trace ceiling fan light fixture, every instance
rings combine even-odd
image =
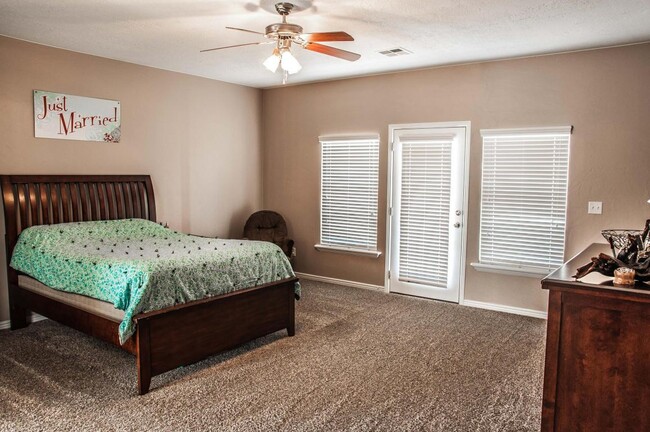
[[[268,69],[270,72],[274,73],[276,72],[281,61],[279,50],[277,48],[273,51],[272,55],[267,58],[263,63],[264,67]]]
[[[302,67],[295,57],[291,53],[289,50],[284,50],[281,54],[281,66],[283,70],[290,74],[294,74],[300,71]]]
[[[200,52],[215,51],[232,48],[268,44],[277,44],[272,54],[263,61],[263,66],[272,73],[276,73],[280,68],[283,78],[283,84],[287,83],[288,75],[297,73],[303,68],[291,52],[291,46],[298,46],[306,50],[353,62],[361,58],[359,54],[322,44],[319,42],[333,42],[354,41],[353,37],[344,31],[325,32],[303,33],[303,28],[299,25],[287,22],[287,16],[294,10],[299,11],[311,7],[312,0],[302,0],[296,5],[289,2],[280,2],[275,4],[276,11],[282,18],[282,22],[267,25],[264,32],[234,27],[225,27],[228,29],[264,36],[265,41],[247,43],[206,49]]]

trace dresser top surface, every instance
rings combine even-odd
[[[577,280],[572,276],[576,274],[578,268],[583,266],[591,262],[591,258],[603,253],[611,256],[612,252],[609,244],[593,243],[562,266],[543,279],[542,284],[545,289],[550,284],[560,285],[567,287],[594,289],[600,290],[632,293],[650,296],[650,285],[645,284],[637,281],[635,286],[627,288],[621,287],[617,287],[613,285],[613,277],[600,274],[596,272],[591,273],[579,280]]]

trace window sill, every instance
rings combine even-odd
[[[317,244],[313,246],[317,250],[323,252],[330,252],[347,254],[377,258],[381,255],[381,251],[375,251],[359,249],[340,247],[342,246],[333,246]]]
[[[478,271],[509,275],[514,276],[532,277],[533,278],[541,279],[545,277],[553,271],[553,269],[546,269],[531,267],[520,267],[502,264],[471,263],[471,266]]]

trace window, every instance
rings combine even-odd
[[[512,272],[534,275],[546,274],[563,263],[564,256],[569,150],[571,127],[533,129],[482,130],[483,152],[479,264],[472,264],[479,270]]]
[[[377,215],[379,152],[379,136],[366,136],[364,137],[320,137],[321,151],[321,227],[320,244],[316,245],[317,250],[339,251],[377,257],[381,253],[377,251]]]
[[[399,228],[399,276],[401,281],[444,287],[448,286],[448,269],[450,209],[452,186],[452,158],[455,136],[451,135],[447,137],[442,136],[414,139],[400,139],[401,151],[401,168],[399,213],[397,221]]]

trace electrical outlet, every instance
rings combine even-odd
[[[602,202],[597,202],[593,201],[595,202],[589,202],[588,205],[588,214],[602,214]]]
[[[291,257],[296,257],[297,255],[296,251],[297,253],[297,251],[295,247],[293,247],[291,253]]]

